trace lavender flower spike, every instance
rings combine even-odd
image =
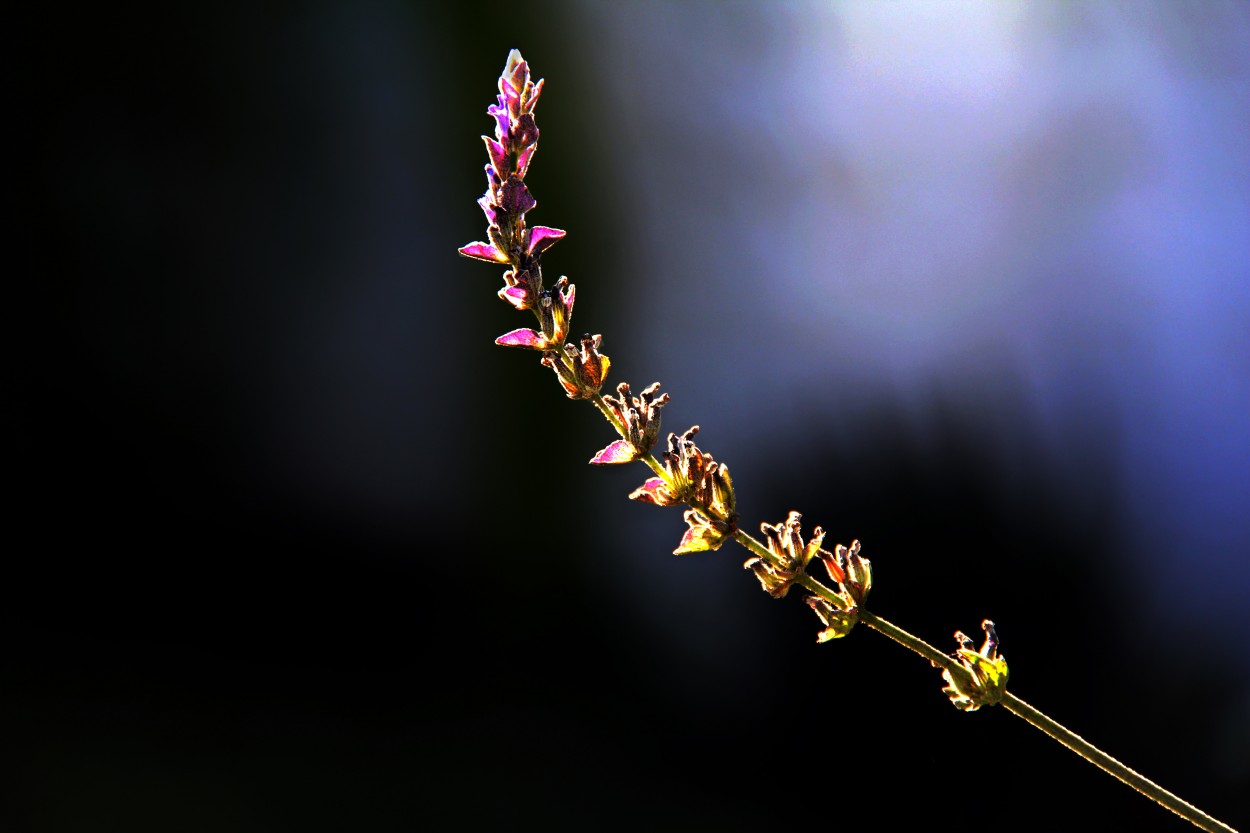
[[[533,114],[544,83],[531,81],[528,65],[514,48],[498,81],[499,95],[487,111],[496,124],[494,137],[482,136],[489,160],[486,168],[488,191],[477,201],[488,221],[488,240],[471,243],[458,250],[462,255],[487,262],[509,265],[514,276],[529,275],[532,283],[517,291],[511,282],[505,289],[505,299],[519,308],[528,308],[542,290],[538,257],[566,234],[563,230],[542,226],[526,227],[525,215],[538,204],[523,181],[536,150],[539,133]]]

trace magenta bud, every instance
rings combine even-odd
[[[487,148],[492,165],[501,177],[506,176],[510,173],[508,162],[507,151],[501,143],[487,136],[482,136]]]
[[[509,177],[500,188],[497,203],[499,207],[509,214],[515,216],[522,215],[535,207],[537,203],[522,180],[514,175]]]

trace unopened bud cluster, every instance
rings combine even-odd
[[[610,369],[610,359],[599,352],[602,336],[585,334],[578,345],[566,344],[573,312],[575,287],[562,276],[551,289],[544,289],[540,260],[542,253],[566,235],[563,230],[542,226],[527,227],[525,215],[538,204],[524,182],[540,136],[533,113],[544,83],[531,81],[528,65],[517,50],[512,50],[498,83],[499,95],[487,111],[496,121],[495,137],[483,136],[489,159],[486,168],[488,188],[478,202],[488,220],[487,242],[475,242],[461,248],[460,253],[470,258],[508,266],[499,296],[518,310],[531,310],[538,319],[539,329],[519,328],[495,339],[498,345],[537,350],[542,353],[542,364],[552,369],[568,397],[575,399],[596,397]]]
[[[657,396],[660,386],[660,382],[652,383],[635,398],[628,383],[621,382],[617,387],[617,396],[603,395],[603,402],[622,429],[624,436],[596,454],[590,462],[597,465],[633,462],[648,454],[658,440],[660,429],[660,409],[671,399],[667,393]]]
[[[628,496],[632,499],[660,506],[687,504],[692,507],[683,514],[688,527],[674,554],[681,554],[718,549],[736,530],[737,515],[735,494],[728,467],[715,461],[711,454],[701,451],[694,441],[700,426],[693,426],[681,435],[669,434],[667,450],[662,454],[663,476],[650,478]]]
[[[744,562],[744,567],[753,571],[764,590],[775,598],[783,598],[805,573],[810,562],[817,559],[824,565],[832,582],[832,587],[824,587],[828,595],[809,595],[806,600],[825,626],[816,639],[821,642],[846,636],[858,621],[859,610],[871,587],[871,563],[859,555],[860,545],[856,539],[849,548],[839,544],[832,553],[822,548],[825,532],[821,527],[814,528],[811,539],[804,542],[801,532],[801,515],[793,510],[782,524],[761,524],[769,557],[755,556]]]

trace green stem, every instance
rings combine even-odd
[[[1009,692],[1004,692],[1000,704],[1009,711],[1037,728],[1085,759],[1162,806],[1170,810],[1198,827],[1211,833],[1236,833],[1231,827],[1201,811],[1101,750]]]
[[[859,612],[859,621],[927,659],[934,665],[955,673],[962,673],[962,666],[950,656],[942,652],[922,639],[913,635],[879,616],[861,608]]]

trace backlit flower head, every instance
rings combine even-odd
[[[610,365],[610,359],[597,351],[602,342],[602,335],[582,335],[579,345],[568,344],[564,345],[565,360],[556,353],[546,353],[540,363],[554,370],[561,385],[570,399],[588,399],[598,393],[607,375]]]
[[[744,568],[753,570],[764,590],[775,598],[783,598],[808,564],[818,553],[825,534],[823,528],[815,527],[811,540],[804,544],[801,534],[801,513],[791,511],[784,523],[775,526],[767,523],[761,524],[761,530],[765,537],[765,543],[773,558],[753,557],[744,562]]]
[[[660,409],[671,399],[667,393],[657,396],[661,383],[653,383],[635,397],[627,383],[622,382],[617,387],[617,396],[605,395],[603,400],[625,429],[625,438],[614,442],[597,454],[590,462],[594,464],[612,464],[633,462],[649,452],[658,439],[660,428]]]
[[[669,506],[685,503],[708,510],[719,519],[730,521],[736,520],[736,503],[732,483],[727,466],[716,462],[711,455],[701,451],[693,440],[700,428],[696,425],[680,436],[670,433],[668,440],[668,449],[661,455],[666,477],[650,478],[630,495],[631,499],[663,506]]]

